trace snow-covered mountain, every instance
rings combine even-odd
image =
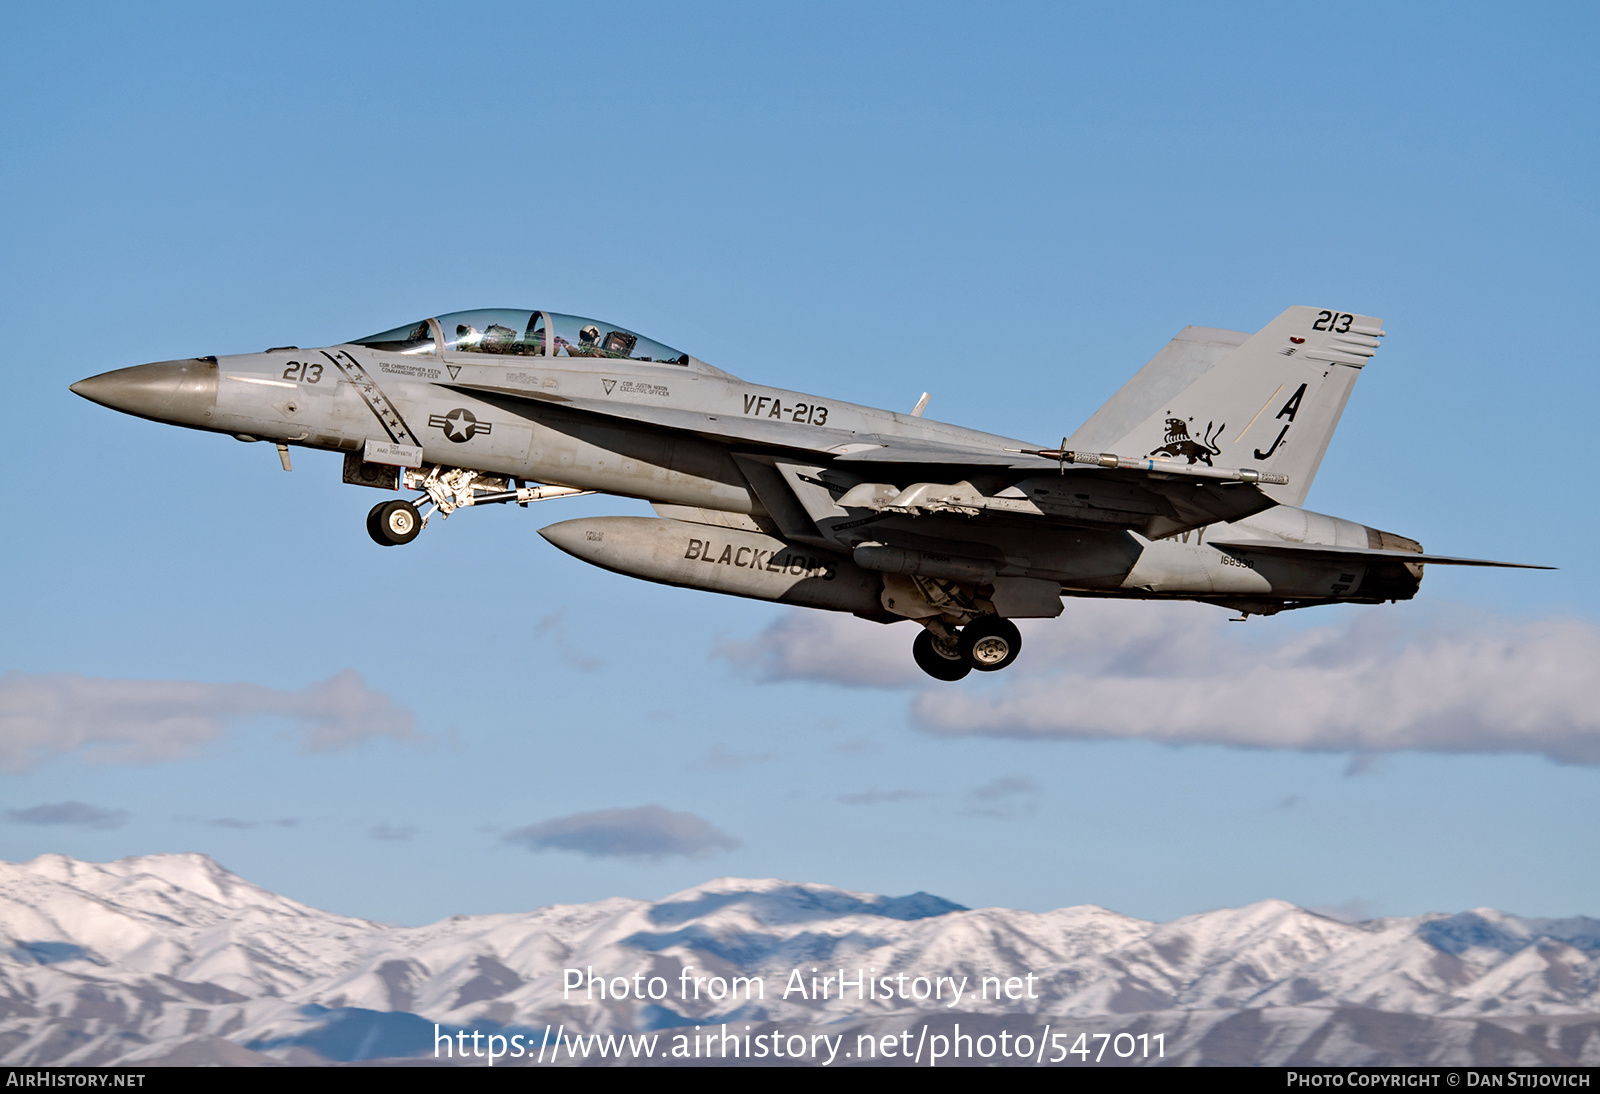
[[[927,894],[890,898],[775,880],[720,879],[654,902],[618,898],[511,914],[458,916],[418,928],[393,927],[319,911],[256,887],[201,855],[175,853],[93,865],[54,855],[0,867],[0,1061],[10,1064],[171,1062],[266,1063],[433,1057],[435,1026],[547,1044],[554,1033],[638,1033],[705,1029],[874,1038],[953,1032],[1028,1035],[1044,1045],[1047,1025],[1068,1046],[1083,1032],[1089,1048],[1160,1036],[1160,1055],[1102,1053],[1102,1063],[1600,1063],[1600,920],[1520,918],[1491,910],[1345,923],[1276,900],[1154,924],[1088,905],[1043,913],[963,908]],[[603,1000],[566,986],[593,976],[607,985]]]

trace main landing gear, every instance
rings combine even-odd
[[[593,491],[557,486],[526,486],[521,480],[504,478],[466,469],[433,466],[423,469],[401,469],[399,483],[402,488],[424,491],[416,501],[394,500],[378,503],[367,515],[367,530],[374,542],[386,547],[407,544],[416,538],[434,515],[444,520],[457,509],[478,505],[513,502],[525,506],[528,502],[587,494]],[[431,506],[424,512],[418,505],[429,502]]]
[[[918,666],[935,679],[946,681],[960,680],[973,670],[992,672],[1008,667],[1020,653],[1022,641],[1018,628],[1011,621],[992,615],[978,617],[957,632],[941,623],[928,623],[913,643],[913,656]]]

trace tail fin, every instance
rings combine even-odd
[[[1159,456],[1230,467],[1246,467],[1288,476],[1288,485],[1260,487],[1278,503],[1302,505],[1361,368],[1376,351],[1383,333],[1379,319],[1326,309],[1292,306],[1255,335],[1188,326],[1065,442],[1067,448],[1132,456]]]

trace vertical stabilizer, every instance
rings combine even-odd
[[[1185,329],[1067,441],[1066,448],[1131,456],[1156,456],[1221,467],[1251,468],[1289,477],[1287,486],[1261,486],[1262,491],[1282,504],[1302,505],[1360,370],[1375,353],[1383,334],[1380,319],[1335,310],[1293,306],[1253,336],[1193,326]]]

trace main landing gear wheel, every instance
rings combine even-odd
[[[393,546],[409,543],[417,537],[422,527],[422,520],[415,506],[408,501],[398,500],[381,503],[368,512],[367,525],[369,534],[374,541],[383,546]]]
[[[1022,640],[1018,628],[1008,620],[993,616],[983,616],[964,627],[960,634],[959,647],[965,661],[977,670],[990,672],[1002,669],[1014,662],[1021,650]]]
[[[931,631],[924,629],[916,638],[913,645],[913,656],[918,666],[931,676],[942,681],[957,681],[967,676],[974,664],[958,654],[954,657],[949,656],[941,650]]]

